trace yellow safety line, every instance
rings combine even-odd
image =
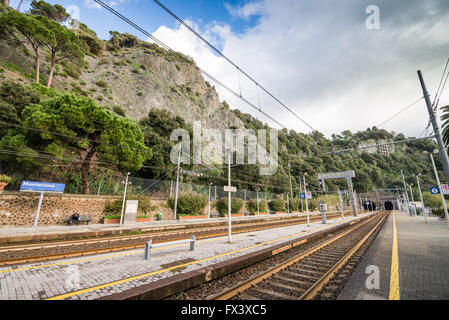
[[[93,287],[53,297],[44,300],[59,300],[67,298],[85,293],[102,289],[108,287],[144,278],[169,271],[174,269],[186,267],[195,264],[211,260],[230,255],[247,250],[259,247],[279,241],[295,237],[301,234],[310,231],[302,231],[302,232],[265,242],[255,245],[225,253],[202,259],[175,266],[152,272],[136,276],[129,278],[116,281]],[[324,228],[325,227],[321,227],[316,229],[317,230]]]
[[[391,266],[390,285],[389,300],[400,300],[399,281],[399,265],[398,252],[397,231],[394,211],[393,214],[393,238],[392,255]]]

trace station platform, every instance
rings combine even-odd
[[[123,234],[135,231],[147,232],[153,230],[161,231],[185,227],[192,227],[202,225],[227,223],[227,218],[213,218],[209,219],[175,220],[156,221],[123,225],[117,224],[106,224],[78,225],[67,226],[63,225],[49,226],[25,227],[0,227],[0,244],[15,243],[21,242],[51,240],[56,239],[61,240],[80,237],[91,237],[113,235]],[[306,213],[289,213],[291,214],[261,215],[237,217],[232,217],[232,221],[238,222],[271,220],[297,218],[306,216]],[[309,216],[319,216],[321,213],[313,212]],[[348,216],[351,212],[345,212]]]
[[[369,249],[340,295],[338,300],[449,300],[449,232],[447,222],[436,217],[429,217],[427,225],[423,216],[412,217],[401,211],[394,211],[389,216],[378,236]],[[376,266],[379,272],[378,285],[376,284],[375,273]]]
[[[151,251],[149,260],[144,260],[144,250],[131,250],[85,257],[80,259],[73,258],[47,262],[0,268],[0,300],[17,300],[46,299],[61,300],[128,299],[145,292],[150,288],[166,288],[173,284],[173,288],[183,289],[175,286],[184,279],[191,285],[195,280],[214,279],[227,267],[231,268],[255,258],[262,259],[282,252],[289,248],[303,243],[326,232],[338,229],[370,217],[376,213],[365,213],[357,217],[351,216],[329,219],[325,225],[318,222],[311,223],[310,227],[304,224],[233,235],[231,244],[223,237],[195,241],[195,251],[189,251],[189,244],[168,245]]]

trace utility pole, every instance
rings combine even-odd
[[[305,176],[309,174],[305,173],[304,172],[303,178],[303,182],[305,198],[306,211],[307,219],[307,226],[310,227],[309,213],[308,208],[307,194]]]
[[[342,200],[340,189],[338,186],[338,192],[340,204],[340,208],[342,216],[343,218],[344,216],[344,212]]]
[[[415,217],[416,217],[417,213],[416,212],[416,204],[414,202],[413,188],[412,190],[413,183],[412,185],[411,183],[410,187],[410,191],[412,200],[412,204]]]
[[[407,187],[405,182],[404,173],[403,175],[403,170],[401,170],[401,176],[403,181],[405,193],[406,199],[405,198],[406,204],[407,215],[408,213],[410,216],[409,205],[409,200],[408,196]]]
[[[209,188],[208,192],[209,190],[208,201],[208,217],[210,220],[211,216],[211,183],[209,184]]]
[[[419,70],[418,73],[419,78],[423,91],[430,118],[433,126],[435,137],[437,141],[439,148],[439,152],[442,163],[444,170],[446,181],[446,183],[449,183],[449,160],[448,156],[447,151],[444,145],[439,125],[437,121],[437,118],[433,110],[433,107],[430,98],[430,96],[427,90],[422,74],[421,70]]]
[[[289,194],[287,191],[287,213],[290,213],[289,206]]]
[[[103,180],[104,175],[104,171],[102,171],[102,173],[98,189],[97,194],[98,195],[100,195],[101,188]]]
[[[290,194],[292,199],[293,197],[292,183],[291,180],[291,164],[289,163],[288,162],[289,174],[290,190]]]
[[[300,194],[302,194],[302,186],[301,179],[299,179],[299,182]],[[303,200],[300,196],[301,200],[300,198],[301,204],[301,212],[304,212],[303,204]]]
[[[174,220],[178,219],[177,218],[177,207],[178,195],[179,185],[180,167],[180,160],[181,158],[182,146],[178,154],[177,173],[176,185],[175,194],[174,213]]]
[[[256,196],[257,210],[257,214],[258,214],[260,213],[259,208],[259,189],[257,189],[256,192]]]
[[[423,215],[425,220],[426,225],[427,223],[427,219],[425,207],[422,194],[419,178],[419,175],[416,175],[417,182],[418,186],[419,193],[421,202]]]
[[[122,206],[120,222],[120,225],[123,225],[123,217],[125,205],[126,195],[127,191],[128,181],[130,174],[130,172],[128,172],[126,176],[125,187],[123,199]]]
[[[231,229],[231,193],[229,190],[228,195],[228,241],[230,244],[232,240]],[[231,187],[231,150],[229,149],[227,149],[228,155],[228,185],[230,189]]]
[[[440,192],[440,194],[444,211],[446,219],[446,221],[449,227],[449,220],[448,211],[446,203],[440,181],[438,174],[437,168],[436,168],[432,153],[430,156],[432,163],[435,175]]]

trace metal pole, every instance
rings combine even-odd
[[[401,174],[404,186],[405,193],[406,199],[405,198],[406,204],[406,210],[407,214],[409,214],[410,216],[409,205],[409,200],[408,196],[407,187],[405,181],[404,175],[402,170],[401,169]]]
[[[177,218],[177,206],[178,196],[179,184],[180,166],[180,160],[181,156],[182,148],[181,148],[178,154],[177,172],[176,186],[175,193],[174,213],[174,220],[178,219]]]
[[[246,201],[246,189],[244,189],[244,201]]]
[[[410,185],[410,190],[412,201],[413,204],[412,204],[415,217],[416,217],[417,213],[416,215],[416,206],[414,202],[414,197],[413,192],[412,185]]]
[[[215,185],[214,187],[215,191],[215,195],[214,199],[216,202],[217,198],[217,186]]]
[[[211,211],[211,187],[209,184],[209,189],[208,204],[208,217],[210,220],[211,215],[210,217]]]
[[[426,224],[427,222],[427,218],[425,210],[425,206],[424,203],[421,189],[420,185],[419,176],[417,175],[416,177],[418,185],[419,193],[422,206],[422,210],[425,221]]]
[[[304,212],[303,204],[303,200],[300,196],[301,200],[300,198],[301,204],[301,212]],[[299,179],[299,181],[300,187],[299,185],[300,191],[300,195],[302,192],[302,186],[301,179]]]
[[[291,165],[292,164],[288,163],[289,172],[289,176],[290,190],[290,194],[293,199],[292,181],[291,183]]]
[[[230,244],[232,240],[231,227],[231,192],[228,192],[228,241]],[[228,186],[231,187],[231,152],[232,151],[228,150]]]
[[[103,170],[101,177],[100,183],[98,188],[97,195],[100,195],[101,188],[103,180],[104,175],[104,171]]]
[[[42,203],[43,197],[44,196],[44,192],[41,192],[40,195],[38,206],[38,207],[36,211],[35,219],[33,227],[37,227],[39,217]]]
[[[423,91],[430,118],[434,131],[435,135],[439,148],[439,152],[442,163],[444,170],[446,181],[446,183],[449,183],[449,160],[446,148],[445,148],[441,134],[439,125],[437,121],[437,118],[434,112],[428,91],[427,91],[425,83],[422,74],[421,70],[418,70],[418,74],[419,78]]]
[[[257,189],[256,191],[256,195],[257,209],[257,214],[261,213],[260,212],[259,207],[259,194]]]
[[[307,194],[305,176],[303,176],[303,182],[305,198],[306,211],[307,219],[307,226],[310,227],[309,211],[308,208]]]
[[[173,182],[174,181],[170,180],[170,194],[169,198],[172,198],[172,190]]]
[[[289,194],[287,191],[287,213],[290,213],[289,206]]]
[[[344,213],[342,199],[339,187],[338,190],[338,192],[340,204],[340,208],[342,216],[343,217],[344,217]]]
[[[448,226],[449,226],[449,222],[448,211],[445,199],[443,193],[437,169],[435,165],[435,164],[432,153],[430,156],[432,163],[435,175],[438,185],[440,192],[442,202],[445,215]]]
[[[122,206],[120,222],[120,225],[123,225],[123,217],[125,205],[126,195],[128,183],[128,179],[130,174],[129,171],[126,176],[125,187],[123,199]]]
[[[351,199],[353,208],[354,216],[357,217],[357,208],[355,202],[353,186],[352,182],[352,178],[348,177],[350,178],[347,178],[349,189],[351,195]]]

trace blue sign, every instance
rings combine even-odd
[[[435,187],[430,189],[431,194],[440,194],[440,191],[438,187]]]
[[[305,199],[306,197],[307,196],[303,193],[301,193],[300,197],[301,199]]]
[[[20,191],[37,192],[44,192],[59,193],[63,193],[65,188],[65,184],[54,183],[48,182],[40,182],[26,181],[22,181]]]

